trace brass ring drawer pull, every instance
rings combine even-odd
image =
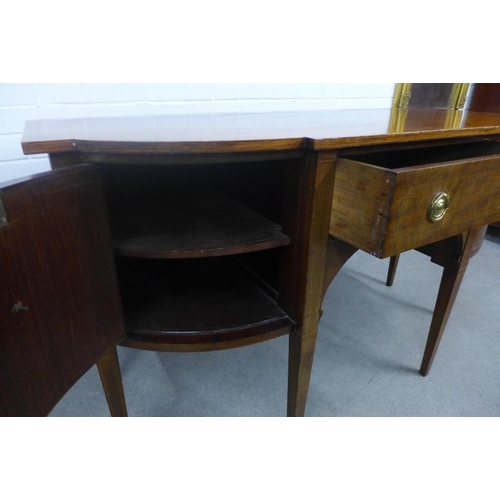
[[[429,206],[427,214],[428,218],[432,222],[436,222],[442,219],[449,207],[450,200],[449,196],[445,193],[438,193],[432,200]]]

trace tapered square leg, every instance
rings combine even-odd
[[[472,250],[477,243],[477,236],[483,231],[483,227],[468,233],[460,256],[444,266],[442,277],[425,349],[420,370],[421,376],[427,376],[430,370],[448,320],[469,262]]]
[[[304,416],[307,397],[313,361],[317,334],[317,331],[311,333],[305,338],[298,331],[294,331],[289,337],[289,366],[288,389],[288,399],[287,416],[292,416],[299,417]]]
[[[387,284],[385,285],[389,287],[393,285],[393,283],[397,268],[399,262],[400,254],[397,254],[397,255],[390,257],[390,261],[386,283]]]
[[[451,312],[463,278],[466,267],[459,269],[444,269],[434,311],[420,370],[421,376],[427,376],[429,372],[436,354],[444,331]]]
[[[283,225],[284,230],[292,239],[292,243],[285,253],[282,262],[282,281],[280,285],[280,304],[296,322],[296,328],[290,335],[289,342],[288,397],[287,416],[304,416],[318,329],[326,265],[326,258],[335,172],[335,155],[328,152],[310,153],[305,160],[298,177],[294,177],[291,171],[287,183],[297,188],[289,190],[287,217]]]
[[[122,381],[117,352],[116,347],[105,353],[97,363],[97,366],[105,394],[110,412],[112,417],[128,417],[127,412]]]

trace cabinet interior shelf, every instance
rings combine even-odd
[[[290,244],[290,238],[283,233],[280,226],[220,192],[207,190],[202,192],[175,193],[151,199],[126,200],[113,208],[111,219],[114,249],[116,254],[133,257],[152,258],[197,258],[240,254],[284,246]]]
[[[209,343],[234,342],[265,336],[269,338],[289,333],[294,323],[278,306],[275,300],[261,288],[229,257],[206,259],[170,260],[133,259],[118,257],[117,262],[128,341],[145,342],[151,350],[156,342],[163,351],[161,344],[205,344],[210,351]]]

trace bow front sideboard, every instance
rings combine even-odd
[[[48,153],[52,171],[0,184],[0,305],[0,415],[46,415],[86,370],[97,363],[112,416],[126,413],[115,346],[162,351],[205,351],[243,346],[285,335],[289,336],[288,416],[304,415],[323,297],[330,283],[345,261],[359,248],[381,259],[419,248],[446,269],[420,373],[427,375],[480,228],[500,218],[500,114],[463,112],[459,120],[447,121],[447,109],[407,109],[403,126],[394,127],[394,109],[249,114],[215,114],[27,121],[21,144],[26,155]]]

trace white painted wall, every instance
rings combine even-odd
[[[251,84],[84,84],[41,84],[33,83],[21,84],[0,84],[0,182],[50,169],[46,155],[24,156],[21,147],[21,138],[25,121],[31,119],[48,119],[105,116],[194,113],[212,112],[216,113],[286,111],[290,110],[345,109],[379,108],[390,106],[395,84]]]

